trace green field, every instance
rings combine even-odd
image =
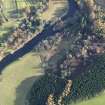
[[[40,67],[40,58],[39,56],[34,54],[35,53],[28,53],[28,54],[14,62],[5,68],[1,76],[0,77],[1,78],[0,83],[0,96],[3,96],[1,97],[0,98],[0,105],[25,105],[25,98],[34,81],[35,81],[35,79],[31,79],[28,83],[28,79],[33,78],[31,77],[37,78],[41,76],[42,74],[43,76],[43,72]],[[17,102],[19,103],[14,103]]]
[[[10,33],[10,31],[14,30],[12,29],[18,26],[19,22],[20,21],[18,21],[14,19],[15,20],[11,19],[7,22],[2,24],[4,25],[0,26],[0,38],[2,38],[6,36],[8,32],[9,35]]]
[[[18,9],[16,8],[21,9],[25,7],[30,6],[32,5],[30,1],[32,0],[28,0],[30,2],[27,2],[27,0],[20,0],[16,0],[17,1],[17,5],[16,6],[15,0],[1,0],[3,1],[4,10],[5,8],[4,12],[7,13],[6,15],[12,11]]]
[[[105,92],[103,92],[101,93],[95,97],[88,100],[81,101],[77,101],[76,103],[69,104],[72,105],[105,105]]]
[[[17,27],[20,22],[20,20],[22,17],[20,17],[20,16],[22,16],[23,15],[19,13],[21,12],[16,13],[18,14],[15,13],[16,16],[19,16],[19,17],[18,17],[14,18],[12,17],[11,19],[11,16],[15,14],[14,13],[13,11],[16,11],[16,6],[15,2],[12,1],[14,0],[3,0],[4,11],[3,11],[5,16],[8,18],[8,22],[4,22],[2,25],[1,27],[0,25],[0,38],[6,37],[8,32],[9,35],[11,29],[12,31],[13,29],[13,28]],[[28,1],[30,2],[26,2],[26,0],[17,0],[17,6],[18,10],[20,10],[26,7],[28,7],[36,4],[33,3],[33,5],[30,1],[30,0]]]

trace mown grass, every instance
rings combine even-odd
[[[43,73],[43,72],[40,67],[40,58],[39,56],[34,54],[35,53],[28,53],[28,54],[14,62],[8,66],[4,69],[1,76],[0,77],[1,78],[0,85],[0,96],[3,96],[1,97],[0,98],[0,105],[15,105],[16,98],[17,94],[16,91],[19,85],[20,86],[22,82],[22,81],[27,80],[25,79],[30,78],[34,76],[38,77],[44,74]],[[32,85],[35,80],[33,81],[29,82],[31,83],[26,83],[26,87],[22,87],[25,88],[22,90],[24,90],[22,94],[23,97],[21,98],[20,102],[23,102],[22,105],[26,105],[24,104],[25,94],[26,96],[28,91],[30,91],[25,89],[30,89]],[[17,93],[20,94],[22,93]],[[24,92],[25,91],[27,92]]]

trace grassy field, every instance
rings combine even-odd
[[[79,101],[75,103],[70,104],[72,105],[105,105],[105,92],[103,92],[101,93],[95,97],[88,100],[80,101]]]
[[[11,14],[14,14],[12,13],[15,9],[16,11],[16,6],[15,2],[12,1],[14,0],[3,0],[4,12],[5,16],[8,18],[8,22],[3,23],[1,27],[0,25],[0,38],[5,37],[6,34],[11,32],[10,31],[10,30],[18,26],[19,23],[18,18],[11,18]],[[17,0],[17,5],[19,10],[29,6],[30,6],[35,4],[30,4],[30,2],[26,2],[26,0]],[[18,16],[20,16],[19,13]]]
[[[7,13],[6,15],[8,15],[8,13],[10,13],[11,11],[16,10],[16,4],[14,0],[3,0],[3,5],[5,9],[4,12]],[[18,7],[18,9],[21,9],[27,6],[30,6],[31,5],[30,2],[27,2],[27,0],[17,0],[17,7]],[[29,1],[30,1],[30,0]]]
[[[26,87],[22,86],[23,87],[18,89],[18,87],[21,87],[23,81],[29,78],[32,78],[33,76],[37,78],[41,76],[42,74],[43,76],[43,72],[40,67],[40,58],[39,56],[32,53],[28,53],[28,54],[16,61],[11,64],[5,68],[1,76],[0,77],[1,78],[2,78],[0,82],[0,96],[3,96],[1,97],[0,98],[0,105],[16,105],[15,103],[17,101],[17,97],[16,97],[18,93],[18,97],[20,94],[20,97],[22,98],[18,99],[19,104],[16,104],[19,105],[25,105],[25,100],[24,100],[27,94],[28,91],[29,93],[29,89],[30,89],[32,85],[35,80],[36,79],[29,81],[31,82],[25,82],[25,86]],[[17,88],[18,90],[20,92],[17,92]]]
[[[56,16],[57,18],[57,14],[59,14],[64,8],[65,12],[64,10],[60,15],[60,16],[66,12],[67,12],[68,2],[68,0],[64,0],[66,1],[64,3],[60,2],[59,3],[57,2],[56,4],[56,1],[52,1],[50,0],[49,2],[49,6],[48,10],[41,14],[41,19],[47,21],[48,21],[55,18]],[[55,3],[54,4],[54,2],[55,2]]]
[[[0,26],[0,38],[3,38],[4,35],[4,38],[7,34],[8,32],[9,34],[12,29],[13,31],[13,28],[17,27],[19,23],[19,21],[18,21],[14,19],[15,20],[11,19],[7,22],[2,24],[4,25]]]

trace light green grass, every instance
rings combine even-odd
[[[78,101],[75,103],[69,105],[105,105],[105,91],[101,93],[95,97],[88,100]]]
[[[0,26],[0,38],[1,38],[6,34],[11,32],[9,31],[16,27],[18,26],[19,22],[14,19],[12,19],[7,22],[2,24],[4,25]]]
[[[16,18],[10,18],[11,14],[10,16],[10,12],[16,10],[16,6],[14,2],[12,1],[14,0],[3,0],[4,9],[4,13],[6,17],[7,17],[9,21],[2,24],[2,26],[0,26],[0,38],[5,37],[6,34],[10,32],[10,30],[18,26],[19,22],[18,20],[17,22],[18,18],[14,19]],[[27,0],[17,0],[18,9],[22,9],[26,7],[33,5],[31,4],[28,2],[25,1]]]
[[[16,10],[16,7],[15,0],[3,0],[3,7],[5,8],[4,12],[8,14],[8,12],[13,11],[11,10]],[[17,0],[17,5],[18,9],[21,9],[28,6],[32,6],[31,5],[28,1],[27,3],[26,0]]]
[[[2,80],[0,82],[0,105],[15,105],[16,95],[16,89],[19,88],[17,87],[21,85],[22,81],[26,80],[28,78],[35,76],[39,77],[39,76],[43,75],[43,71],[41,70],[40,65],[39,67],[41,60],[40,62],[40,57],[37,55],[32,54],[34,53],[30,53],[28,54],[16,61],[11,64],[5,68],[1,76]],[[26,90],[26,89],[30,89],[34,81],[30,81],[32,82],[26,84],[27,86],[22,88],[24,88],[23,94],[22,92],[23,97],[21,96],[22,97],[20,101],[21,102],[23,103],[20,105],[25,105],[24,102],[25,100],[24,99],[29,91],[30,90]],[[20,94],[22,93],[17,93]]]

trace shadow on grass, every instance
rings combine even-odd
[[[65,98],[65,105],[74,101],[74,102],[79,100],[79,99],[83,100],[88,98],[88,99],[93,97],[97,94],[101,92],[101,91],[105,89],[105,54],[101,55],[95,56],[89,60],[88,65],[81,67],[84,71],[80,73],[82,74],[76,75],[79,71],[80,70],[76,71],[77,73],[72,75],[73,76],[77,75],[76,76],[76,77],[77,78],[73,79],[73,84],[72,88],[71,95]],[[35,82],[28,96],[27,100],[29,103],[29,105],[45,105],[48,95],[54,93],[54,96],[59,96],[59,94],[63,91],[65,84],[65,83],[62,79],[62,81],[51,76],[47,76],[45,75]],[[19,103],[15,105],[21,105]],[[22,93],[21,96],[19,97],[22,97]]]
[[[37,35],[31,40],[24,45],[23,47],[16,51],[12,54],[10,54],[3,58],[0,62],[0,73],[2,73],[3,69],[8,65],[12,63],[14,61],[15,61],[24,55],[29,52],[40,42],[45,39],[47,38],[45,37],[51,36],[56,34],[54,33],[63,32],[64,28],[59,30],[54,30],[56,31],[53,30],[56,23],[52,25],[50,24],[46,24],[43,29],[43,31]],[[76,6],[75,2],[73,2],[74,6],[73,4],[71,10],[72,8],[74,12],[74,9],[76,12],[77,8],[75,8]],[[68,15],[65,15],[65,16],[61,18],[64,19],[65,19],[69,17],[69,15],[68,17],[69,14],[68,12]],[[71,3],[69,0],[68,1]]]
[[[66,82],[65,80],[60,79],[53,76],[44,75],[44,77],[43,75],[40,79],[39,77],[39,80],[35,81],[35,82],[32,88],[31,89],[31,90],[28,95],[27,98],[28,104],[25,105],[45,105],[48,97],[50,94],[54,94],[55,97],[56,95],[55,102],[56,100],[60,94],[64,89]],[[21,104],[16,104],[19,105]]]
[[[16,96],[15,105],[28,105],[26,104],[27,102],[26,97],[32,86],[36,79],[40,78],[40,76],[36,76],[34,77],[28,78],[21,83],[16,90]]]
[[[18,9],[18,11],[16,9],[8,11],[9,17],[10,18],[16,19],[21,18],[23,13],[23,9]]]
[[[75,76],[75,78],[73,78],[73,84],[72,88],[71,93],[69,96],[65,97],[64,102],[65,104],[63,105],[70,105],[67,103],[75,102],[79,100],[83,100],[92,98],[94,97],[105,89],[105,54],[101,54],[103,55],[99,55],[91,57],[87,65],[82,68],[83,71],[77,75],[73,74],[72,76]],[[34,82],[34,84],[30,90],[26,98],[26,99],[28,103],[29,104],[24,104],[26,105],[45,105],[46,102],[48,97],[50,94],[54,94],[54,98],[55,102],[56,102],[59,96],[62,92],[64,89],[66,82],[65,80],[54,76],[51,74],[49,75],[45,74],[45,75],[40,77],[39,79]],[[19,97],[17,102],[19,101],[21,102],[20,98],[24,97],[22,94],[21,89],[20,94],[21,92],[20,97],[18,94],[18,98]],[[22,88],[23,86],[23,91],[25,86],[26,85],[21,85]],[[19,103],[15,105],[21,105]],[[19,93],[19,91],[16,92]],[[77,72],[79,71],[74,71]],[[30,80],[29,83],[31,80],[30,78]],[[28,83],[27,81],[26,84]],[[51,70],[50,72],[52,72]],[[23,92],[24,94],[24,91]]]

